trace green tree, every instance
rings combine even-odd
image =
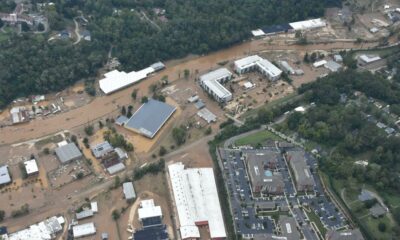
[[[159,150],[159,156],[163,156],[167,153],[167,149],[163,146],[161,146]]]
[[[143,103],[143,104],[148,102],[148,97],[147,96],[143,96],[141,99],[141,103]]]
[[[5,217],[5,211],[4,210],[0,210],[0,221],[1,223],[4,219]]]
[[[184,77],[187,81],[189,78],[190,74],[190,70],[188,69],[184,69]]]
[[[4,21],[0,19],[0,27],[1,29],[4,25]]]
[[[92,136],[94,133],[94,129],[93,125],[87,125],[84,129],[85,133],[89,136]]]
[[[120,217],[120,212],[116,209],[112,211],[112,217],[114,221],[117,221]]]
[[[22,32],[26,32],[30,31],[30,27],[29,26],[26,22],[22,22],[21,25],[21,30]]]
[[[128,114],[127,113],[126,108],[125,106],[122,106],[121,110],[121,114],[124,115]]]
[[[185,143],[186,139],[186,134],[187,136],[186,130],[181,127],[179,128],[173,128],[172,134],[173,138],[177,144],[178,145],[183,145],[181,144]]]
[[[138,89],[134,89],[131,94],[132,99],[135,100],[136,100],[138,91]]]
[[[38,25],[38,31],[41,32],[45,31],[45,27],[44,24],[40,23]]]
[[[386,224],[384,222],[380,222],[378,225],[378,230],[381,232],[385,232],[387,228]]]

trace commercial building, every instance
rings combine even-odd
[[[54,239],[56,238],[56,234],[62,231],[63,227],[62,225],[65,223],[65,219],[61,216],[60,217],[54,216],[52,217],[47,219],[43,221],[33,225],[31,225],[27,228],[17,232],[9,234],[7,238],[4,239],[11,240],[47,240]]]
[[[55,152],[58,158],[61,162],[62,163],[67,163],[71,161],[81,159],[83,155],[75,144],[76,143],[67,143],[69,144],[65,145],[59,147],[55,149]]]
[[[10,111],[11,118],[12,124],[17,124],[27,122],[30,120],[29,115],[29,111],[24,107],[13,107]]]
[[[275,170],[278,154],[274,152],[269,152],[267,153],[247,153],[245,157],[246,161],[247,170],[250,178],[251,187],[254,194],[272,194],[274,195],[283,194],[284,190],[284,183],[282,175],[278,172],[273,171]]]
[[[358,64],[361,66],[365,66],[378,61],[382,58],[377,55],[367,55],[363,54],[358,57]]]
[[[1,166],[0,169],[0,185],[2,185],[6,184],[11,183],[11,177],[8,170],[8,166],[6,164],[5,166]]]
[[[149,66],[155,70],[153,71],[159,71],[165,68],[165,65],[161,62],[157,62],[153,64],[151,66]]]
[[[234,68],[236,73],[241,74],[246,73],[252,71],[259,71],[262,75],[266,76],[269,80],[274,81],[278,80],[280,77],[282,73],[282,71],[270,62],[267,60],[262,58],[257,55],[253,55],[238,60],[234,62]]]
[[[342,69],[342,65],[341,65],[338,63],[334,61],[326,61],[328,62],[324,64],[324,67],[328,69],[332,72],[337,72]]]
[[[293,217],[289,217],[281,215],[279,218],[278,224],[279,224],[281,230],[282,236],[286,238],[286,240],[299,240],[301,236],[299,231],[298,231],[295,219]]]
[[[154,201],[153,199],[149,199],[147,200],[142,200],[140,204],[140,208],[138,210],[138,217],[139,219],[142,223],[143,228],[144,228],[161,225],[162,223],[162,211],[160,206],[155,206]]]
[[[310,171],[309,167],[306,162],[305,156],[303,151],[288,151],[286,155],[286,158],[290,166],[295,178],[297,191],[312,191],[314,187],[315,183],[312,175]]]
[[[197,115],[201,118],[203,119],[208,123],[216,122],[217,116],[215,115],[210,111],[206,108],[203,108],[197,112]]]
[[[218,69],[210,72],[201,76],[200,76],[199,80],[200,84],[204,90],[208,92],[213,98],[219,102],[227,102],[231,100],[232,96],[231,92],[226,89],[222,84],[223,83],[228,81],[232,78],[232,74],[228,69],[224,68],[220,68]]]
[[[351,230],[341,230],[343,231],[329,230],[326,234],[325,239],[328,240],[364,240],[364,238],[360,230],[358,229],[353,229]]]
[[[76,238],[84,237],[96,234],[96,229],[94,223],[87,223],[85,224],[84,224],[73,226],[72,231],[73,229],[73,237]]]
[[[125,124],[125,128],[133,131],[145,136],[149,138],[153,138],[161,128],[163,126],[176,110],[176,107],[170,105],[153,99],[149,99],[148,102],[144,103],[132,116]]]
[[[343,57],[339,54],[335,54],[333,57],[335,62],[343,62]]]
[[[213,169],[211,168],[195,168],[185,169],[184,165],[180,162],[168,166],[170,180],[172,185],[173,197],[178,215],[179,223],[179,231],[182,239],[195,239],[200,238],[200,234],[199,227],[204,226],[208,226],[209,232],[211,239],[226,239],[226,233],[216,186]]]
[[[129,86],[138,82],[146,78],[151,74],[155,72],[155,68],[149,67],[136,72],[134,71],[127,73],[123,71],[114,70],[110,72],[104,74],[105,78],[104,78],[99,81],[100,89],[106,94],[110,94],[114,92]]]
[[[127,182],[123,183],[123,192],[126,200],[130,200],[136,198],[136,194],[134,189],[133,184],[132,182]]]
[[[104,141],[104,142],[97,144],[91,147],[91,150],[93,154],[96,158],[100,158],[114,151],[114,149],[108,141]]]
[[[125,165],[121,162],[117,163],[117,164],[107,167],[107,172],[111,175],[115,174],[124,170],[125,169]]]
[[[323,66],[328,62],[325,60],[319,60],[321,61],[317,61],[313,63],[313,67],[318,68]]]
[[[39,169],[37,163],[35,159],[30,159],[32,160],[25,161],[24,164],[25,170],[28,176],[37,175],[39,173]]]
[[[288,74],[294,75],[295,74],[295,70],[291,67],[287,61],[279,61],[279,64],[281,68],[282,69]]]
[[[91,217],[94,215],[94,212],[90,209],[86,210],[85,210],[78,213],[76,213],[76,219],[79,220]]]
[[[302,31],[325,27],[327,25],[325,21],[323,19],[319,18],[315,19],[313,19],[302,21],[301,21],[290,23],[289,24],[293,29],[295,31]]]

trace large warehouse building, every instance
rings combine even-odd
[[[114,70],[104,74],[104,78],[99,81],[100,89],[106,94],[110,94],[123,88],[127,87],[144,79],[154,72],[161,70],[166,66],[160,62],[153,64],[149,67],[136,72],[134,71],[127,73],[123,71]]]
[[[200,234],[199,227],[204,226],[208,226],[211,239],[226,239],[226,233],[218,196],[213,170],[212,168],[195,168],[185,169],[184,165],[180,162],[168,166],[169,174],[172,187],[174,199],[179,221],[179,229],[182,239],[196,239],[200,238]]]
[[[149,138],[153,138],[161,128],[163,126],[176,110],[176,107],[170,105],[153,99],[149,99],[148,102],[144,103],[132,116],[125,124],[124,126],[128,129],[143,135]]]
[[[238,60],[234,62],[234,67],[235,71],[239,74],[241,74],[256,70],[258,71],[272,81],[275,81],[279,79],[282,73],[280,69],[270,62],[268,60],[264,59],[257,55],[253,55]]]
[[[201,76],[200,77],[200,85],[210,94],[219,102],[227,102],[231,100],[232,96],[231,92],[226,89],[222,84],[223,83],[230,80],[232,78],[232,74],[228,69],[224,68],[220,68],[218,69],[210,72]]]

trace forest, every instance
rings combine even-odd
[[[102,67],[107,60],[107,56],[112,46],[112,55],[118,57],[122,64],[121,69],[132,70],[146,66],[156,61],[183,57],[189,53],[202,54],[239,43],[248,38],[250,30],[262,26],[322,16],[326,7],[341,5],[341,0],[246,0],[213,0],[207,1],[185,0],[161,0],[141,1],[119,0],[106,1],[88,0],[56,0],[54,6],[49,6],[46,10],[52,32],[63,30],[73,25],[72,19],[83,14],[89,21],[87,28],[92,32],[92,41],[74,45],[69,41],[59,41],[51,42],[47,41],[51,33],[43,35],[28,33],[17,34],[13,33],[0,35],[0,46],[2,50],[0,54],[0,86],[0,108],[4,107],[17,97],[28,96],[32,94],[41,94],[61,90],[79,80],[93,81],[98,69]],[[159,28],[142,19],[144,11],[152,20],[154,15],[153,8],[161,8],[166,10],[167,21],[156,21]],[[8,10],[12,8],[7,1],[2,1],[1,10]],[[33,5],[44,1],[32,0]]]

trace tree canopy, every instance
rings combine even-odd
[[[41,35],[26,33],[21,35],[9,34],[0,39],[0,47],[2,51],[0,58],[0,86],[0,109],[18,97],[61,90],[79,80],[83,80],[94,77],[98,69],[105,64],[109,50],[113,47],[112,55],[118,57],[124,70],[131,70],[146,66],[158,60],[165,60],[182,57],[190,53],[201,54],[223,48],[242,41],[248,37],[250,30],[262,26],[316,17],[323,15],[325,7],[330,6],[341,5],[341,0],[268,0],[241,0],[237,1],[225,0],[211,0],[207,1],[187,0],[163,0],[141,1],[119,0],[108,1],[86,0],[55,0],[55,7],[48,7],[45,14],[48,16],[51,30],[59,31],[67,28],[66,24],[73,18],[82,14],[88,18],[87,29],[91,32],[92,42],[81,41],[78,45],[73,45],[71,41],[47,41],[51,34]],[[158,21],[153,12],[153,8],[162,8],[166,10],[166,17],[169,21]],[[12,1],[1,1],[0,11],[12,10],[15,6]],[[158,27],[143,18],[144,13],[154,20]]]

